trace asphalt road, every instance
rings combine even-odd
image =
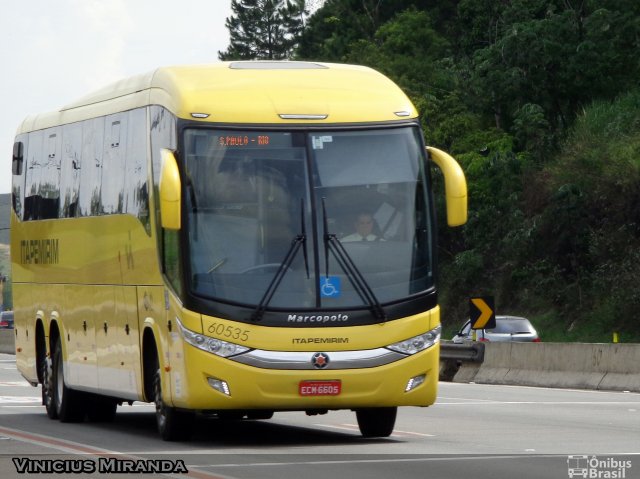
[[[185,443],[161,442],[156,433],[152,406],[141,403],[119,407],[115,422],[107,424],[64,424],[48,419],[40,402],[40,389],[29,386],[17,373],[13,356],[0,354],[0,477],[63,477],[68,475],[39,473],[37,467],[82,468],[84,474],[68,474],[74,477],[129,477],[133,475],[114,473],[116,467],[164,467],[171,470],[144,477],[255,478],[353,479],[414,478],[567,478],[570,471],[579,477],[640,478],[640,394],[484,385],[441,383],[438,402],[432,408],[400,408],[395,433],[387,439],[364,439],[359,434],[353,412],[343,411],[309,417],[301,413],[277,413],[272,420],[235,422],[204,418],[197,423],[193,439]],[[21,467],[31,474],[19,474]]]

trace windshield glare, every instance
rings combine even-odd
[[[188,284],[194,294],[226,302],[254,305],[259,303],[296,238],[304,237],[304,245],[299,248],[277,287],[268,307],[290,309],[364,307],[369,306],[340,261],[326,246],[326,235],[335,235],[380,303],[396,301],[433,286],[432,261],[432,229],[424,176],[424,157],[417,127],[360,131],[302,132],[234,131],[193,128],[185,130],[186,191],[189,264]],[[306,264],[303,251],[309,252]]]

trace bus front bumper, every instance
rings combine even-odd
[[[236,360],[223,358],[196,348],[183,342],[180,361],[172,361],[169,377],[171,384],[171,402],[175,407],[197,410],[259,409],[280,410],[347,409],[371,407],[412,406],[430,406],[436,400],[438,377],[439,343],[411,356],[404,356],[387,364],[369,367],[342,369],[336,367],[339,363],[330,363],[323,369],[286,369],[281,365],[275,369],[240,363]],[[333,355],[338,357],[340,352],[327,352],[328,360]]]

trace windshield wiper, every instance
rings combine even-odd
[[[334,233],[330,233],[328,229],[328,223],[326,211],[325,199],[323,196],[322,200],[323,218],[325,258],[325,276],[329,278],[329,250],[333,253],[337,261],[363,302],[369,306],[374,316],[381,321],[386,321],[386,314],[381,304],[370,286],[342,244]]]
[[[306,243],[306,227],[304,209],[304,200],[301,198],[301,232],[293,239],[284,259],[280,264],[275,274],[271,280],[263,296],[251,317],[251,321],[260,321],[263,317],[266,310],[282,280],[289,269],[298,251],[302,246],[307,279],[309,279],[309,270],[308,255]]]

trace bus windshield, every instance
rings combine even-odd
[[[363,290],[369,291],[377,304],[395,302],[433,287],[433,222],[425,176],[425,156],[418,128],[402,127],[370,130],[304,131],[251,131],[187,128],[184,134],[188,249],[187,282],[192,293],[200,297],[218,301],[253,306],[260,305],[266,291],[274,285],[274,278],[283,267],[268,303],[269,308],[296,309],[370,308],[372,300]],[[330,245],[338,241],[342,254]]]

